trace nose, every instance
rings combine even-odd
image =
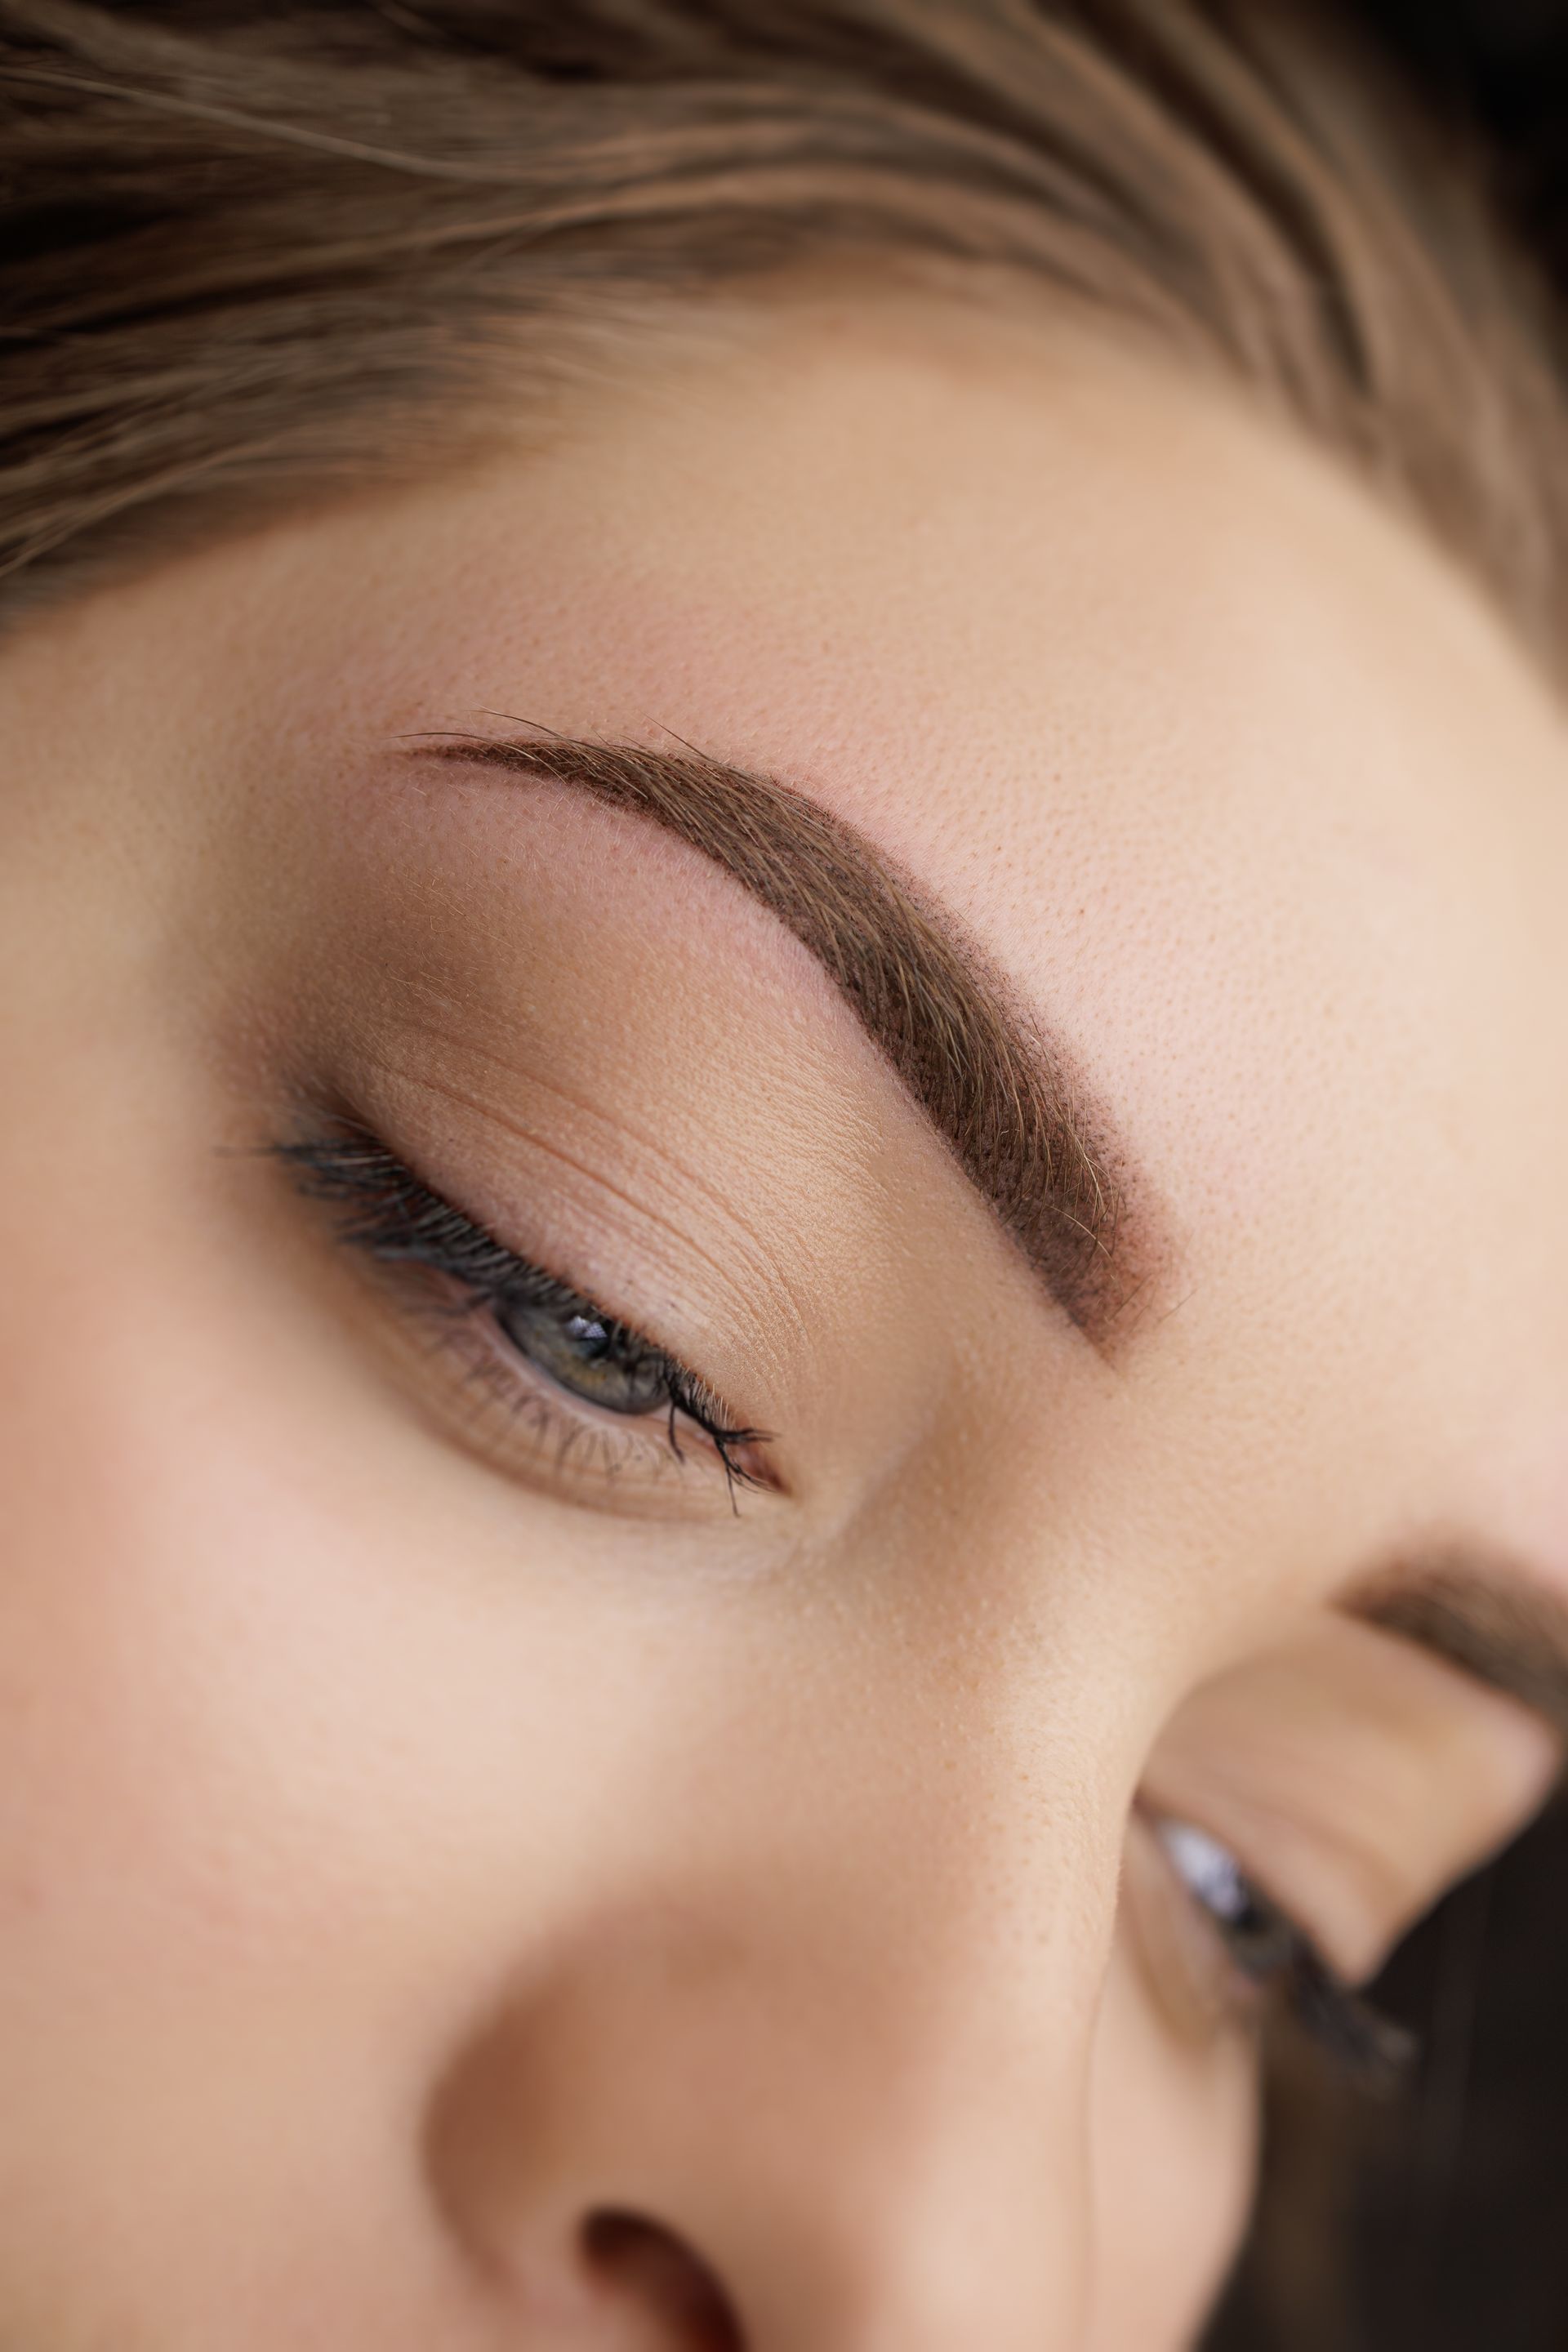
[[[723,1911],[689,1897],[603,1917],[510,1992],[454,2056],[430,2109],[426,2159],[447,2221],[501,2312],[515,2317],[515,2341],[549,2352],[1075,2352],[1085,2339],[1088,2100],[1094,1968],[984,1929],[976,1909],[949,1901],[944,1917],[819,1888],[815,1908],[776,1886],[739,1906],[731,1887]]]

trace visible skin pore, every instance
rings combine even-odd
[[[0,2347],[6,2352],[1179,2352],[1192,2343],[1246,2220],[1256,2063],[1216,1942],[1132,1812],[1140,1796],[1223,1839],[1342,1970],[1367,1973],[1411,1919],[1530,1816],[1559,1762],[1541,1717],[1345,1607],[1421,1556],[1489,1561],[1568,1607],[1568,751],[1562,715],[1478,595],[1402,521],[1215,390],[1028,317],[822,290],[744,317],[703,358],[633,371],[552,446],[227,542],[32,625],[0,654],[0,1250],[7,1272],[0,1334]],[[595,744],[687,747],[816,799],[950,911],[1108,1120],[1155,1248],[1126,1341],[1108,1353],[1052,1302],[805,946],[687,841],[558,777],[499,776],[410,749],[419,734],[534,729]],[[514,1390],[468,1318],[461,1361],[268,1154],[329,1110],[350,1109],[471,1219],[689,1365],[767,1445],[765,1487],[732,1498],[710,1448]]]

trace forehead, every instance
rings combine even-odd
[[[1182,1119],[1184,1085],[1277,1081],[1258,1137],[1293,1138],[1287,1095],[1307,1074],[1289,1050],[1412,1096],[1458,1082],[1554,1096],[1542,1055],[1563,1044],[1557,909],[1568,865],[1568,743],[1559,714],[1458,572],[1315,456],[1145,357],[982,316],[864,305],[797,309],[700,362],[651,369],[556,447],[365,524],[392,589],[378,658],[389,685],[454,709],[477,688],[563,729],[700,731],[703,747],[807,781],[955,899],[1005,961],[1117,1056],[1141,1060],[1141,1087]]]

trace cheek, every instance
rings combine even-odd
[[[1099,2022],[1091,2080],[1092,2161],[1097,2210],[1097,2276],[1100,2289],[1088,2352],[1189,2352],[1238,2245],[1250,2204],[1255,2172],[1258,2102],[1256,2063],[1246,2036],[1234,2032],[1191,2040],[1175,2035],[1152,2000],[1125,1927],[1118,1937]]]
[[[80,2339],[141,2345],[133,2315],[155,2315],[159,2343],[251,2342],[223,2319],[242,2280],[299,2299],[331,2342],[404,2347],[467,2341],[460,2270],[430,2210],[415,2124],[445,2049],[485,1996],[487,1972],[528,1958],[520,1916],[542,1937],[578,1896],[573,1871],[596,1841],[581,1810],[585,1748],[614,1751],[584,1660],[584,1629],[566,1612],[537,1609],[503,1661],[486,1627],[515,1608],[522,1564],[447,1506],[460,1486],[436,1451],[283,1328],[260,1276],[229,1280],[218,1301],[178,1256],[140,1276],[127,1250],[117,1278],[14,1285],[20,1311],[0,1376],[23,1406],[0,1434],[7,1527],[0,1622],[0,2330],[37,2308],[21,2340],[55,2344],[80,2308]],[[502,1858],[514,1893],[501,1925]]]
[[[102,1980],[103,1945],[86,1931],[90,1906],[117,1906],[116,1958],[143,1946],[149,1971],[226,1979],[299,1974],[302,1999],[313,1968],[350,1983],[362,2021],[402,1953],[419,1969],[421,1886],[440,1875],[462,1825],[481,1835],[500,1809],[503,1735],[511,1844],[526,1853],[528,1813],[571,1812],[571,1745],[595,1733],[579,1627],[568,1609],[536,1607],[503,1670],[488,1630],[536,1563],[537,1539],[506,1558],[441,1451],[302,1345],[276,1345],[264,1294],[176,1306],[131,1282],[100,1297],[92,1342],[36,1350],[27,1370],[55,1438],[44,1460],[20,1442],[6,1471],[16,1511],[0,1617],[8,1704],[0,1724],[7,1767],[0,1786],[5,1847],[46,1892],[34,1926],[79,1919],[83,1990]]]
[[[49,1461],[18,1443],[5,1483],[19,1506],[0,1606],[0,1644],[12,1701],[0,1722],[0,2271],[7,2309],[42,2314],[25,2340],[55,2343],[80,2310],[79,2340],[142,2342],[131,2313],[154,2313],[170,2343],[197,2340],[195,2317],[243,2252],[241,2231],[263,2244],[288,2213],[287,2182],[312,2147],[320,2180],[354,2176],[362,2193],[337,2216],[340,2231],[363,2213],[388,2225],[399,2202],[378,2120],[354,2084],[376,2082],[353,2053],[397,2047],[381,1968],[367,1968],[374,1911],[357,1841],[380,1837],[374,1759],[356,1800],[327,1801],[333,1768],[303,1591],[333,1563],[318,1530],[279,1502],[293,1465],[279,1454],[276,1496],[253,1474],[242,1479],[219,1420],[191,1361],[135,1371],[106,1297],[92,1343],[60,1361],[46,1343],[27,1366],[38,1404],[74,1449]],[[292,2241],[303,2259],[310,2222],[295,2210]]]

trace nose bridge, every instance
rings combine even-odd
[[[1074,2352],[1082,2336],[1088,2245],[1087,2079],[1104,1925],[1075,1808],[1057,1835],[979,1809],[972,1776],[949,1776],[950,1790],[886,1821],[879,1848],[858,1821],[840,1841],[825,1822],[599,1915],[506,1999],[454,2060],[432,2113],[429,2161],[456,2226],[502,2274],[604,2210],[644,2215],[687,2243],[717,2275],[742,2316],[748,2352]]]

